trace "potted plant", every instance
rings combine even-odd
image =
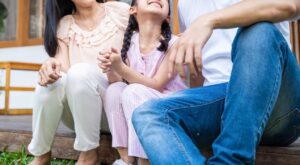
[[[0,33],[4,32],[4,27],[5,29],[4,24],[4,19],[7,17],[8,13],[7,9],[3,3],[1,1],[0,3]]]

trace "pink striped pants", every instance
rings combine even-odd
[[[104,107],[108,120],[109,126],[112,136],[112,146],[116,148],[117,147],[121,147],[128,148],[128,155],[130,156],[142,158],[147,158],[147,157],[141,145],[133,127],[131,120],[132,114],[135,109],[142,104],[147,101],[153,99],[159,99],[167,95],[160,92],[140,84],[132,84],[128,85],[122,82],[116,82],[118,83],[111,84],[106,91],[104,99]]]

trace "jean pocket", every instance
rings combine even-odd
[[[261,143],[262,145],[279,146],[287,146],[291,144],[299,138],[300,134],[300,110],[296,108],[280,118],[274,122],[274,124],[266,130],[265,131],[262,138]]]

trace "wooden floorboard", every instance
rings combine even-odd
[[[31,116],[0,116],[0,151],[6,150],[11,152],[20,150],[22,144],[26,146],[26,150],[31,138],[31,120],[32,120]],[[288,147],[268,147],[264,146],[258,148],[256,160],[256,165],[300,165],[300,138],[296,142]],[[79,153],[73,149],[73,145],[74,141],[75,133],[71,130],[66,127],[62,124],[60,124],[57,131],[52,150],[53,157],[67,159],[77,159]],[[100,142],[99,157],[102,164],[109,164],[119,157],[116,150],[111,147],[111,138],[110,134],[102,133]],[[208,158],[211,152],[204,152]]]
[[[32,117],[31,115],[19,116],[4,116],[0,115],[0,131],[7,131],[20,133],[31,133],[32,127]],[[68,128],[64,125],[61,123],[58,128],[57,130],[57,134],[61,136],[75,137],[74,131]]]
[[[22,145],[25,145],[27,153],[30,154],[27,150],[28,145],[30,142],[32,135],[31,136],[32,130],[32,126],[31,122],[32,118],[31,116],[0,116],[0,151],[5,150],[9,152],[19,151]],[[56,158],[67,159],[71,159],[75,160],[78,158],[79,152],[75,151],[73,148],[75,133],[61,123],[58,128],[57,132],[52,148],[52,156]],[[99,158],[102,164],[110,164],[118,158],[117,151],[111,147],[111,135],[106,133],[102,133],[100,139]]]

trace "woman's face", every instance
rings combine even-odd
[[[167,19],[169,15],[169,5],[168,0],[137,0],[136,9],[137,13],[140,15],[148,14],[157,15],[161,17],[163,21],[164,20]]]
[[[89,8],[93,6],[94,5],[96,5],[94,4],[98,2],[95,0],[72,0],[72,1],[75,5],[77,7],[85,8]]]

